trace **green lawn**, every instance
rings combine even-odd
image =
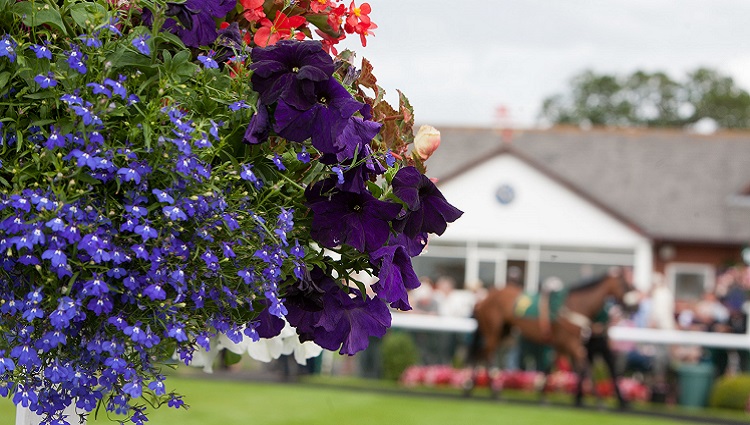
[[[605,423],[609,425],[674,425],[680,422],[626,414],[619,414],[554,406],[522,405],[510,403],[450,398],[421,397],[348,389],[339,389],[326,385],[300,385],[250,382],[231,382],[209,379],[170,377],[167,384],[184,395],[191,407],[187,410],[165,408],[149,413],[150,423],[158,425],[220,425],[229,424],[284,425],[315,425],[350,424],[365,425],[403,424],[413,425],[496,424],[512,424],[517,425],[551,423],[558,425],[599,425]],[[9,400],[0,399],[0,418],[13,418],[16,411]],[[95,420],[89,420],[89,425],[113,423],[101,416]],[[2,421],[9,424],[13,421]]]

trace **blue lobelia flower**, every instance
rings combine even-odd
[[[123,181],[132,181],[139,185],[141,179],[141,175],[133,168],[124,167],[117,170],[117,174],[120,175]]]
[[[0,37],[0,57],[7,57],[11,62],[15,62],[17,55],[15,50],[17,47],[17,43],[11,38],[9,34],[6,34],[2,37]]]
[[[42,58],[50,60],[52,59],[52,54],[51,50],[47,46],[46,40],[43,44],[39,45],[33,44],[29,47],[35,54],[37,58],[42,59]]]
[[[92,93],[95,94],[104,94],[107,98],[111,98],[112,93],[111,90],[106,87],[102,84],[92,82],[85,85],[92,89]]]
[[[70,106],[76,114],[82,118],[84,125],[102,125],[102,120],[98,117],[93,110],[93,104],[86,101],[84,105],[72,105]]]
[[[87,70],[86,63],[88,56],[80,51],[79,47],[75,45],[71,45],[71,50],[66,52],[68,59],[67,61],[70,68],[82,74],[86,74]]]
[[[98,33],[92,35],[87,34],[83,34],[78,37],[78,39],[82,40],[87,47],[99,48],[102,47],[102,43],[98,38]]]
[[[197,58],[204,66],[206,68],[213,69],[217,69],[219,68],[219,64],[214,60],[213,55],[213,51],[206,55],[198,55]]]
[[[131,43],[138,51],[144,55],[149,56],[151,52],[150,48],[147,42],[150,38],[150,34],[144,34],[134,37]]]
[[[54,75],[52,72],[48,72],[48,75],[43,75],[41,74],[34,77],[34,81],[38,83],[43,90],[50,87],[54,87],[57,85],[57,81],[54,79]]]
[[[254,72],[251,79],[254,88],[260,95],[261,102],[266,105],[271,105],[281,98],[290,105],[299,109],[308,109],[316,103],[315,83],[325,82],[332,76],[334,69],[333,59],[322,48],[322,44],[318,41],[304,41],[282,40],[273,45],[262,48],[257,47],[252,50],[251,55],[252,63],[250,67]]]
[[[125,86],[122,84],[126,78],[124,75],[119,75],[118,80],[115,80],[108,78],[104,80],[104,85],[108,86],[112,88],[112,94],[120,96],[124,100],[129,100]]]
[[[119,22],[119,18],[117,17],[111,17],[108,23],[103,26],[103,28],[108,30],[112,33],[116,35],[121,36],[122,34],[120,30],[116,26]]]

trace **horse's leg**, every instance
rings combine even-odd
[[[577,376],[579,376],[579,385],[581,385],[584,378],[588,376],[587,349],[578,341],[571,341],[569,350],[573,364],[574,371]],[[576,394],[575,404],[578,406],[582,406],[582,389],[581,392]]]
[[[477,310],[476,318],[477,322],[477,329],[472,346],[473,358],[474,360],[472,365],[471,376],[464,384],[464,396],[469,397],[476,385],[478,376],[483,367],[488,371],[491,364],[491,359],[498,345],[500,338],[500,331],[502,328],[500,313],[488,314]]]
[[[487,339],[485,346],[484,356],[486,371],[487,374],[492,398],[495,399],[499,398],[501,389],[499,377],[500,374],[498,366],[496,364],[496,354],[502,338],[503,324],[502,318],[498,317]]]
[[[539,345],[539,352],[537,356],[537,367],[542,373],[542,378],[535,384],[538,386],[537,390],[539,394],[539,399],[541,404],[547,404],[548,400],[547,401],[548,383],[549,377],[552,372],[555,362],[556,364],[559,353],[556,349],[550,362],[548,358],[550,349],[546,346]]]

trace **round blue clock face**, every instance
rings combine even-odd
[[[515,196],[515,191],[513,187],[508,184],[503,184],[499,186],[495,193],[496,198],[498,202],[504,205],[508,205],[514,200]]]

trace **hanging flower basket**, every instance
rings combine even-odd
[[[279,335],[288,323],[301,341],[350,355],[366,348],[369,336],[381,337],[390,325],[389,308],[409,309],[407,291],[420,285],[409,260],[425,247],[428,233],[441,234],[462,213],[448,203],[424,173],[423,161],[436,146],[435,132],[421,153],[411,153],[413,114],[407,98],[400,94],[397,108],[387,104],[366,59],[356,68],[353,52],[336,53],[335,44],[349,33],[364,38],[374,29],[367,4],[345,6],[336,1],[189,0],[177,3],[159,1],[0,0],[0,395],[40,415],[48,425],[78,422],[61,412],[71,404],[83,416],[97,409],[140,425],[146,420],[146,405],[183,407],[182,397],[167,390],[160,363],[173,357],[190,364],[196,350],[211,351],[221,337],[235,345]],[[369,288],[353,276],[372,275],[378,280]]]

